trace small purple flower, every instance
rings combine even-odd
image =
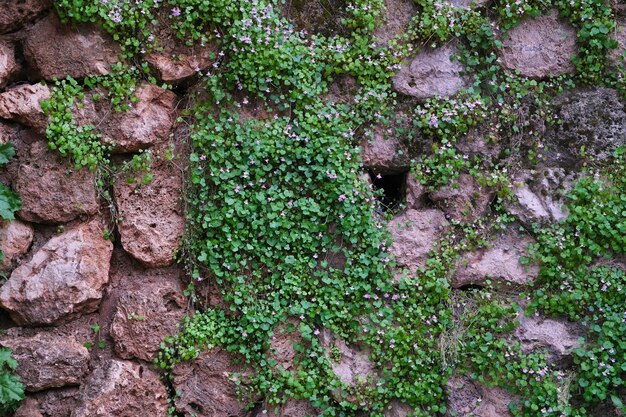
[[[345,201],[346,200],[346,196],[343,194],[342,194],[338,197],[338,201],[341,202]]]
[[[181,11],[180,8],[176,7],[172,9],[171,10],[171,16],[176,17],[180,16],[181,15]]]

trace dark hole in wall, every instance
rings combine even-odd
[[[459,290],[467,292],[476,291],[478,291],[484,289],[484,286],[483,286],[479,284],[474,284],[470,283],[470,284],[463,285],[457,288]]]
[[[405,199],[407,178],[408,172],[404,172],[396,174],[379,174],[371,171],[369,174],[372,181],[374,190],[379,194],[377,198],[383,211],[384,212],[398,209],[401,203],[403,203]]]

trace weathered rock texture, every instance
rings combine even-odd
[[[32,27],[29,31],[24,42],[24,54],[32,77],[50,80],[54,78],[60,79],[70,76],[76,78],[81,78],[88,75],[101,75],[109,73],[111,65],[118,61],[119,46],[104,32],[94,25],[86,24],[80,24],[75,27],[62,25],[55,14],[50,14]]]
[[[38,401],[32,397],[27,397],[22,403],[18,410],[15,412],[14,417],[44,417],[40,410]]]
[[[0,296],[0,306],[8,311],[14,321],[19,324],[52,324],[68,320],[96,310],[102,297],[103,288],[109,280],[108,271],[112,248],[112,243],[102,237],[103,232],[96,220],[74,228],[51,239],[33,256],[32,260],[17,268],[1,289]]]
[[[321,331],[320,340],[322,345],[326,350],[330,360],[333,371],[340,381],[350,386],[365,382],[376,376],[376,369],[374,363],[370,361],[369,357],[370,353],[369,349],[354,345],[349,345],[343,340],[334,336],[327,330]],[[334,358],[331,350],[334,346],[338,350],[340,357]]]
[[[0,118],[11,120],[32,128],[41,134],[45,133],[48,122],[48,118],[43,112],[40,103],[43,100],[49,99],[51,96],[50,87],[40,84],[33,85],[21,85],[17,87],[0,94]]]
[[[404,94],[422,99],[434,96],[448,96],[456,93],[461,89],[469,86],[468,81],[461,74],[464,68],[459,62],[452,60],[452,56],[458,52],[456,47],[450,44],[433,50],[428,49],[420,52],[407,62],[405,62],[400,70],[393,78],[393,86],[396,91]]]
[[[486,213],[493,196],[493,192],[480,186],[474,178],[468,174],[461,174],[456,182],[450,186],[443,187],[429,194],[429,199],[433,202],[445,213],[448,218],[460,221],[470,222],[475,220]]]
[[[33,240],[34,235],[34,231],[32,226],[18,220],[8,221],[3,222],[0,228],[0,250],[5,257],[0,262],[0,271],[5,272],[9,272],[12,268],[14,261],[27,252]]]
[[[527,19],[509,31],[503,41],[502,50],[503,65],[508,69],[520,71],[522,75],[533,78],[542,78],[552,75],[558,75],[573,72],[574,67],[570,58],[577,53],[576,40],[576,32],[574,28],[560,20],[556,11],[532,19]]]
[[[320,411],[313,407],[308,401],[302,400],[288,400],[287,403],[279,407],[271,406],[266,406],[263,412],[257,413],[256,417],[314,417],[320,415]]]
[[[218,348],[202,353],[192,362],[184,362],[177,365],[173,371],[173,385],[176,390],[181,392],[181,396],[175,399],[176,410],[185,415],[195,415],[199,417],[236,417],[245,415],[245,403],[239,400],[236,394],[236,386],[232,374],[243,372],[243,368],[233,363],[232,359],[227,352]]]
[[[416,210],[411,209],[393,219],[388,225],[389,232],[391,233],[393,244],[390,252],[395,256],[398,268],[408,268],[411,273],[414,273],[418,267],[423,266],[429,252],[448,223],[442,211],[434,209]]]
[[[286,370],[292,369],[293,361],[296,356],[296,351],[293,346],[294,343],[305,345],[298,329],[298,322],[294,319],[289,319],[285,323],[278,326],[274,331],[274,333],[270,341],[270,346],[269,348],[272,359],[276,360],[279,367]]]
[[[381,43],[386,44],[392,39],[402,35],[412,18],[416,13],[418,9],[414,1],[410,0],[385,0],[384,23],[377,27],[374,33],[374,35]]]
[[[19,29],[27,23],[35,19],[52,6],[52,0],[23,0],[21,1],[3,1],[0,10],[0,34],[5,33]]]
[[[88,371],[89,353],[83,345],[74,339],[46,333],[41,333],[31,337],[2,338],[0,345],[10,348],[13,356],[18,362],[17,373],[28,391],[37,391],[50,388],[79,384]]]
[[[62,159],[59,154],[50,151],[44,141],[40,140],[31,145],[29,158],[20,164],[16,181],[14,185],[22,200],[22,208],[18,213],[21,218],[28,221],[42,223],[58,223],[70,221],[82,215],[91,215],[97,213],[99,206],[96,198],[95,179],[94,173],[85,168],[78,170],[73,170],[68,167],[67,161]]]
[[[153,274],[150,270],[142,273],[137,280],[128,283],[117,302],[116,311],[109,331],[115,343],[115,349],[118,355],[125,359],[139,358],[148,362],[152,361],[160,349],[160,345],[165,338],[177,333],[177,326],[184,316],[187,301],[183,294],[181,279],[177,270],[170,269],[161,274]]]
[[[463,8],[467,9],[471,7],[472,6],[479,6],[488,2],[490,0],[443,0],[446,2],[450,4],[455,7]]]
[[[407,146],[395,135],[392,127],[387,128],[377,127],[372,131],[372,138],[365,138],[362,142],[362,149],[361,158],[366,169],[370,170],[375,173],[390,174],[401,172],[406,172],[410,166],[410,161]]]
[[[115,183],[114,188],[115,199],[122,220],[118,224],[122,245],[126,251],[145,265],[151,267],[167,266],[174,261],[174,253],[178,246],[184,230],[184,218],[181,207],[182,173],[174,164],[164,161],[152,168],[154,176],[149,185],[129,184],[126,178],[122,177]]]
[[[508,407],[509,403],[518,399],[516,397],[499,388],[486,387],[465,377],[453,377],[448,380],[446,387],[448,392],[448,411],[447,416],[470,417],[478,416],[483,417],[512,417]]]
[[[8,84],[15,79],[15,77],[19,71],[20,67],[17,62],[15,58],[15,52],[12,44],[1,39],[0,40],[0,91]]]
[[[532,239],[519,236],[514,233],[509,233],[500,236],[495,240],[490,248],[467,254],[462,257],[458,263],[452,283],[453,287],[460,287],[471,284],[483,284],[487,279],[498,285],[508,284],[525,285],[532,283],[538,274],[539,268],[535,265],[522,265],[519,261],[520,257],[527,255],[526,251],[528,244],[532,243]]]
[[[608,160],[616,147],[626,145],[626,115],[624,104],[616,90],[604,88],[587,89],[564,94],[555,100],[555,104],[560,123],[548,132],[548,162],[560,166],[577,168],[581,166],[585,159],[580,150],[584,149],[585,157],[592,157],[600,161]]]
[[[569,358],[574,349],[581,346],[579,338],[583,336],[580,326],[570,323],[549,319],[543,319],[536,317],[526,317],[522,314],[520,317],[520,325],[516,330],[516,335],[521,342],[523,349],[527,352],[542,350],[547,351],[552,361],[560,363]]]
[[[616,30],[614,34],[614,38],[618,44],[617,48],[609,52],[609,58],[613,65],[620,66],[625,66],[624,55],[626,52],[626,19],[618,21]]]
[[[107,417],[111,416],[130,417],[139,416],[166,417],[168,413],[167,393],[157,373],[152,370],[152,366],[148,366],[126,361],[110,360],[108,364],[95,370],[81,387],[79,404],[72,413],[71,417]]]

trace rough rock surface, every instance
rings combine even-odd
[[[324,329],[319,336],[321,343],[331,358],[330,360],[333,371],[340,381],[350,386],[353,386],[360,382],[364,382],[376,375],[376,368],[369,358],[369,349],[363,349],[356,345],[347,345],[344,340],[334,337],[330,331]],[[340,351],[340,357],[337,361],[333,359],[330,351],[333,346]]]
[[[15,260],[27,252],[33,240],[34,234],[34,230],[32,226],[18,220],[1,222],[0,231],[0,251],[4,254],[4,258],[0,262],[0,271],[7,272],[11,270]]]
[[[425,187],[418,181],[414,174],[408,172],[406,183],[406,205],[408,209],[420,209],[425,207],[427,198],[426,191]]]
[[[38,401],[31,397],[27,397],[22,403],[20,407],[15,411],[14,417],[44,417],[40,410]]]
[[[412,18],[416,13],[418,9],[414,1],[412,0],[385,0],[384,3],[385,7],[383,19],[384,19],[384,24],[377,25],[374,35],[381,44],[386,44],[391,40],[396,37],[403,34],[405,30]]]
[[[580,174],[568,172],[561,168],[547,168],[537,172],[523,171],[516,175],[511,188],[514,200],[506,205],[510,213],[517,217],[519,221],[527,225],[538,222],[550,222],[563,220],[569,215],[565,203],[565,196]]]
[[[0,10],[0,34],[16,30],[20,28],[27,23],[35,19],[52,6],[52,0],[22,0],[20,1],[3,1]]]
[[[40,101],[51,98],[50,87],[40,84],[34,84],[32,85],[21,85],[17,87],[0,94],[0,118],[11,120],[35,129],[39,134],[44,134],[48,123],[48,117],[44,114],[40,105]]]
[[[548,76],[569,73],[574,71],[574,66],[571,61],[571,57],[577,53],[576,40],[576,32],[574,28],[560,20],[556,11],[532,19],[526,19],[508,32],[502,46],[502,60],[505,67],[512,70],[519,70],[522,75],[533,78],[543,78]]]
[[[486,387],[465,377],[452,377],[447,382],[446,387],[448,394],[448,411],[447,416],[468,417],[512,417],[507,405],[512,401],[516,401],[518,399],[502,389],[490,387]]]
[[[39,408],[45,417],[71,417],[72,411],[76,408],[78,401],[79,387],[71,387],[45,391],[37,394],[37,398],[39,403]]]
[[[403,214],[390,221],[388,225],[388,229],[391,235],[393,243],[391,249],[391,253],[395,256],[398,268],[408,268],[411,273],[415,272],[418,267],[423,266],[427,255],[448,223],[442,211],[435,209],[416,210],[410,209]]]
[[[446,217],[459,221],[471,222],[477,219],[486,213],[493,196],[493,191],[488,190],[480,186],[472,176],[468,174],[461,174],[456,183],[451,186],[442,187],[429,195],[430,200],[436,204],[446,215]]]
[[[1,90],[14,79],[20,68],[15,58],[15,54],[13,46],[11,44],[0,39],[0,90]]]
[[[511,232],[499,236],[488,249],[484,249],[464,255],[459,261],[451,285],[456,288],[471,284],[481,284],[489,279],[496,285],[510,284],[525,285],[532,283],[539,273],[539,267],[533,264],[529,265],[522,265],[519,261],[520,257],[527,255],[526,249],[528,244],[532,243],[532,239],[520,236],[515,233]]]
[[[113,152],[134,152],[151,146],[168,138],[174,122],[174,107],[176,103],[176,95],[172,92],[150,84],[144,84],[137,89],[135,96],[138,100],[128,112],[116,113],[106,122],[106,126],[102,129],[103,137],[114,143]]]
[[[455,7],[463,8],[468,9],[473,5],[478,6],[484,4],[490,0],[443,0],[446,2],[450,4]]]
[[[173,378],[173,385],[176,390],[181,392],[181,396],[175,399],[176,410],[185,415],[195,415],[199,417],[236,417],[246,415],[245,404],[237,398],[235,381],[231,380],[233,373],[242,373],[242,368],[232,362],[232,359],[227,352],[218,348],[209,351],[201,353],[193,362],[184,362],[177,365],[172,372]]]
[[[457,53],[457,48],[451,44],[435,49],[421,51],[409,61],[404,63],[399,71],[393,78],[393,87],[397,92],[422,99],[434,96],[449,96],[468,86],[468,81],[460,75],[464,68],[458,61],[452,61],[452,56]]]
[[[554,165],[566,167],[579,167],[585,159],[579,152],[583,146],[587,155],[593,157],[597,160],[602,161],[608,159],[612,154],[615,147],[626,145],[626,112],[624,108],[624,104],[616,90],[605,88],[597,88],[589,90],[580,90],[562,95],[555,100],[556,113],[561,122],[558,126],[554,126],[547,134],[548,162]]]
[[[580,347],[579,336],[583,336],[583,334],[578,326],[566,322],[549,319],[543,319],[536,317],[526,317],[522,314],[519,315],[520,325],[516,330],[516,336],[520,339],[523,349],[528,352],[535,350],[547,350],[552,361],[557,362],[561,362],[570,356],[574,348]]]
[[[385,410],[384,417],[405,417],[413,415],[414,411],[411,407],[397,400],[392,400],[389,405],[388,409]]]
[[[39,391],[45,389],[79,384],[88,371],[89,352],[83,345],[74,339],[43,332],[31,337],[5,337],[0,341],[0,345],[10,348],[14,357],[18,362],[17,373],[28,391]]]
[[[183,290],[179,275],[175,270],[167,271],[160,275],[152,275],[150,270],[142,274],[141,279],[129,283],[120,296],[110,329],[110,333],[114,341],[116,354],[125,359],[138,358],[148,362],[152,361],[160,349],[160,345],[165,337],[171,336],[177,332],[177,326],[184,316],[187,301],[183,294]]]
[[[33,26],[29,31],[24,41],[24,54],[33,78],[42,78],[49,81],[55,78],[61,79],[70,76],[78,79],[88,75],[101,75],[109,73],[111,65],[118,61],[119,46],[104,32],[94,25],[86,24],[80,24],[74,28],[70,26],[61,24],[57,16],[53,13]]]
[[[270,352],[272,358],[277,361],[278,365],[287,371],[292,367],[294,358],[296,357],[296,352],[293,346],[294,343],[304,344],[301,336],[298,330],[298,323],[295,319],[290,319],[278,326],[274,331],[274,333],[270,341]]]
[[[309,401],[301,400],[288,400],[286,404],[282,405],[277,410],[275,406],[266,406],[264,410],[257,414],[256,417],[315,417],[320,415],[320,411],[313,407]]]
[[[128,417],[142,416],[159,417],[166,417],[168,413],[167,393],[157,373],[153,370],[151,365],[142,365],[127,361],[111,360],[108,364],[95,370],[81,387],[79,404],[72,413],[72,417],[107,417],[111,416]]]
[[[117,224],[123,248],[130,254],[148,267],[156,267],[167,266],[173,262],[174,253],[177,248],[183,233],[185,224],[180,201],[182,189],[182,174],[176,166],[166,160],[153,167],[154,177],[148,185],[130,184],[122,177],[114,184],[114,193],[117,206],[122,220]]]
[[[109,262],[112,250],[112,243],[101,236],[103,232],[99,225],[98,221],[94,220],[67,231],[51,239],[39,250],[34,255],[32,260],[14,270],[10,278],[0,290],[0,306],[8,311],[14,321],[19,324],[52,324],[71,319],[79,315],[89,313],[96,310],[102,297],[103,288],[108,281]]]
[[[82,215],[91,215],[97,213],[99,206],[96,198],[95,179],[94,173],[85,168],[77,171],[69,169],[67,163],[56,153],[49,150],[45,141],[40,140],[31,145],[29,158],[20,164],[14,187],[20,195],[22,202],[22,209],[17,213],[21,218],[28,221],[40,223],[55,223],[66,222]]]
[[[372,138],[365,138],[362,142],[362,148],[361,157],[364,167],[372,172],[384,174],[392,174],[400,172],[406,172],[410,166],[410,160],[407,147],[394,133],[392,127],[385,129],[380,126],[374,129]]]

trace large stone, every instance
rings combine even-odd
[[[410,166],[410,160],[407,146],[394,133],[393,127],[384,128],[378,125],[371,133],[371,138],[365,137],[362,142],[362,148],[361,157],[364,167],[372,172],[384,174],[392,174],[402,172],[406,172]]]
[[[198,417],[242,417],[248,414],[244,411],[247,404],[238,398],[233,374],[246,372],[241,366],[234,364],[229,354],[220,348],[216,348],[210,351],[201,353],[193,362],[183,362],[177,365],[172,372],[174,389],[181,394],[175,400],[176,410],[184,415],[194,415]]]
[[[0,94],[0,118],[11,120],[32,128],[41,134],[45,134],[48,123],[48,118],[43,112],[40,102],[51,97],[51,92],[48,86],[40,84],[22,85]]]
[[[459,260],[452,282],[452,286],[457,288],[472,284],[482,285],[487,280],[491,280],[494,285],[504,285],[508,284],[523,285],[531,284],[538,275],[539,267],[534,264],[524,265],[519,262],[520,258],[527,255],[527,246],[534,241],[527,237],[523,237],[511,232],[499,236],[488,248],[466,254]]]
[[[384,417],[404,417],[413,416],[414,412],[413,408],[402,402],[398,400],[392,400],[387,408],[384,413]]]
[[[374,35],[382,44],[386,44],[391,40],[402,35],[407,27],[412,18],[416,13],[418,9],[416,3],[412,0],[385,0],[384,2],[385,6],[383,20],[384,18],[384,23],[377,26]]]
[[[261,412],[257,413],[256,417],[316,417],[320,415],[320,411],[311,405],[310,401],[302,400],[296,400],[290,399],[283,405],[279,407],[277,406],[266,406]]]
[[[175,119],[174,108],[176,104],[176,95],[172,92],[150,84],[144,84],[139,87],[135,94],[138,100],[129,112],[118,113],[113,116],[103,131],[103,135],[109,138],[114,144],[114,151],[123,152],[132,152],[147,148],[168,138]]]
[[[45,417],[71,417],[71,413],[76,407],[78,403],[79,387],[71,387],[45,391],[37,394],[40,409]]]
[[[38,401],[34,398],[28,396],[22,403],[20,407],[15,411],[14,417],[45,417],[41,412]]]
[[[611,157],[616,147],[626,145],[626,112],[624,108],[624,103],[616,90],[605,88],[596,88],[589,90],[579,90],[561,95],[555,100],[556,114],[560,122],[547,132],[548,162],[552,165],[579,168],[586,159],[592,158],[598,161],[605,161]]]
[[[567,172],[561,168],[547,168],[537,171],[522,171],[515,176],[511,189],[513,198],[507,204],[507,210],[528,227],[534,223],[546,223],[564,220],[568,215],[568,211],[565,205],[566,195],[578,177],[579,173]]]
[[[571,359],[571,354],[574,349],[581,346],[579,337],[583,337],[584,333],[580,325],[549,319],[544,319],[537,317],[525,317],[522,312],[519,317],[520,325],[516,330],[516,335],[520,341],[523,349],[527,352],[540,350],[547,351],[552,362],[563,364],[563,362]]]
[[[182,181],[182,173],[179,168],[169,161],[161,161],[151,169],[154,176],[151,182],[147,185],[143,185],[138,181],[130,185],[125,177],[121,177],[114,185],[114,195],[121,219],[118,224],[118,228],[123,248],[130,254],[148,267],[158,267],[170,265],[174,259],[174,253],[178,247],[183,234],[185,221],[181,205]]]
[[[422,185],[413,173],[409,172],[407,175],[406,184],[406,205],[407,209],[420,209],[426,207],[427,198],[426,187]]]
[[[451,59],[459,51],[452,43],[435,49],[427,49],[420,52],[411,59],[403,64],[400,70],[393,78],[393,87],[397,92],[422,99],[434,96],[450,96],[469,86],[469,81],[460,74],[464,69],[460,63]]]
[[[452,185],[442,187],[435,191],[429,194],[429,199],[433,202],[445,213],[448,218],[462,222],[473,222],[486,213],[493,198],[494,192],[483,187],[469,174],[461,174],[456,182]]]
[[[154,35],[155,39],[154,42],[155,46],[154,50],[145,57],[145,60],[156,73],[158,79],[164,82],[175,84],[179,84],[205,72],[217,61],[218,57],[219,46],[217,42],[210,40],[203,44],[199,42],[195,42],[193,46],[188,46],[184,44],[184,40],[179,39],[172,28],[170,22],[162,21]]]
[[[52,0],[3,0],[0,9],[0,34],[10,32],[19,29],[27,23],[35,19],[52,6]]]
[[[34,234],[34,230],[32,226],[18,220],[1,222],[0,231],[0,250],[4,256],[0,263],[0,271],[4,272],[8,272],[12,269],[14,262],[27,252],[33,240]]]
[[[71,169],[68,162],[64,160],[55,152],[50,151],[45,141],[41,140],[33,143],[30,149],[30,157],[20,163],[16,181],[14,185],[22,200],[22,207],[18,214],[24,220],[40,223],[54,223],[67,222],[83,215],[91,215],[96,213],[99,208],[96,196],[95,179],[95,173],[85,168],[78,170]]]
[[[21,69],[16,60],[13,45],[0,39],[0,90],[13,81]]]
[[[465,417],[513,417],[508,408],[508,404],[518,399],[517,397],[499,388],[493,387],[487,387],[466,377],[451,377],[446,384],[446,390],[448,394],[448,411],[446,416]]]
[[[424,266],[428,253],[436,244],[439,237],[448,223],[442,211],[434,209],[417,210],[409,209],[403,214],[394,218],[388,225],[388,229],[392,237],[393,245],[392,243],[391,252],[395,257],[398,267],[403,268],[408,268],[411,273],[414,273],[418,267]]]
[[[8,311],[14,321],[19,324],[40,324],[47,325],[62,322],[96,310],[102,297],[103,288],[108,281],[109,262],[112,251],[112,243],[103,238],[103,232],[98,222],[94,220],[67,231],[51,239],[39,250],[34,255],[32,260],[14,270],[10,278],[0,290],[0,306]]]
[[[304,342],[298,329],[299,324],[295,319],[291,318],[277,327],[274,332],[270,341],[269,355],[272,359],[276,360],[277,364],[285,370],[288,370],[292,368],[294,360],[297,354],[293,345],[296,343],[304,345]]]
[[[16,372],[25,386],[27,391],[38,391],[50,388],[72,385],[79,385],[88,371],[89,353],[85,347],[74,339],[63,336],[57,336],[51,333],[43,332],[31,337],[2,338],[0,345],[10,348],[13,356],[19,364]]]
[[[90,75],[101,75],[108,74],[112,65],[118,61],[119,47],[107,33],[90,24],[80,24],[76,26],[62,25],[55,13],[51,14],[37,23],[29,30],[24,42],[24,54],[29,67],[30,75],[34,78],[42,78],[46,80],[59,79],[69,77],[80,78]]]
[[[167,417],[168,397],[167,392],[157,373],[152,370],[152,366],[148,366],[126,361],[110,360],[107,364],[95,370],[81,387],[79,404],[72,413],[71,417],[108,417],[112,416],[127,417],[143,416],[158,417]]]
[[[512,70],[518,70],[524,76],[534,78],[543,78],[549,76],[574,72],[574,66],[570,58],[577,53],[576,40],[576,32],[574,28],[560,19],[556,10],[552,12],[532,19],[526,19],[507,33],[502,45],[502,62],[505,67]]]
[[[162,274],[151,274],[151,270],[138,274],[140,279],[129,282],[120,295],[110,329],[110,333],[114,341],[116,354],[125,359],[137,358],[149,362],[153,360],[160,350],[160,345],[165,338],[177,333],[177,326],[185,314],[187,303],[178,271],[169,268]]]
[[[369,358],[370,352],[368,348],[363,348],[355,344],[349,345],[343,340],[334,336],[330,331],[324,329],[319,336],[320,341],[326,352],[331,364],[332,370],[342,383],[351,386],[367,382],[378,375],[374,364]],[[337,353],[332,353],[335,349]]]

